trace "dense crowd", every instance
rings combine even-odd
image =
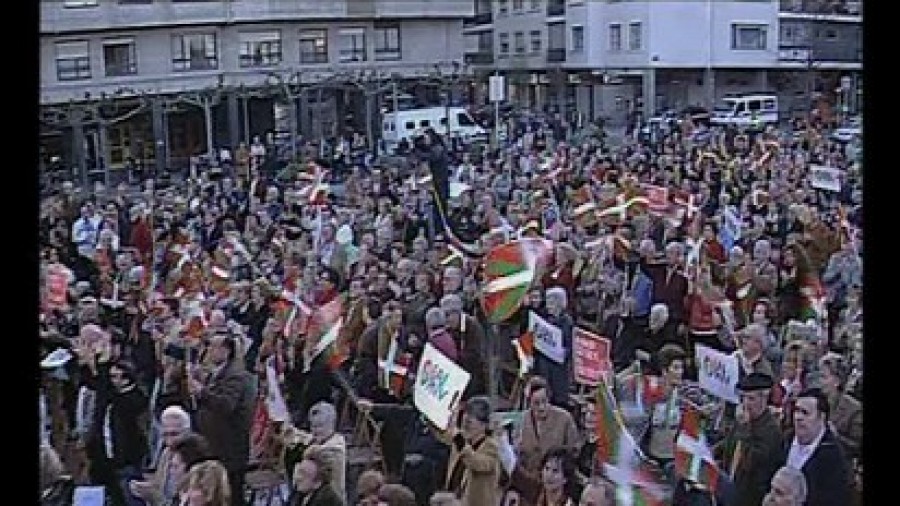
[[[71,504],[74,489],[101,485],[110,505],[245,505],[263,490],[290,504],[489,505],[545,506],[630,504],[843,505],[858,503],[862,487],[862,240],[861,163],[815,124],[747,131],[697,125],[687,118],[661,134],[608,146],[607,139],[537,122],[513,126],[503,147],[479,150],[429,132],[399,156],[376,162],[347,150],[311,150],[312,156],[281,170],[270,170],[262,149],[237,155],[222,170],[200,169],[184,182],[144,180],[140,188],[77,188],[67,181],[41,203],[41,491],[43,504]],[[415,400],[416,373],[426,344],[470,374],[447,427],[438,427]],[[733,401],[707,387],[700,352],[737,361]],[[583,335],[600,336],[611,345],[588,381],[575,364]],[[535,320],[558,335],[559,356],[535,341]],[[813,167],[826,167],[838,180],[823,184],[813,176]]]

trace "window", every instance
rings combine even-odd
[[[400,25],[393,25],[375,26],[374,30],[375,42],[375,59],[379,61],[397,60],[401,60],[401,50]]]
[[[610,51],[622,51],[622,35],[621,30],[622,28],[620,24],[609,24],[609,47]]]
[[[211,33],[197,33],[197,34],[172,35],[173,70],[177,71],[200,70],[210,70],[218,68],[216,41],[216,35]]]
[[[428,128],[430,125],[430,120],[421,120],[419,124],[420,126],[420,128]]]
[[[500,33],[498,38],[499,42],[499,53],[502,55],[507,55],[509,52],[509,33]]]
[[[464,127],[471,126],[475,126],[475,123],[469,115],[461,113],[457,113],[457,121],[458,125]]]
[[[530,3],[530,9],[532,12],[536,12],[541,10],[541,0],[531,0]]]
[[[732,49],[737,50],[766,50],[767,29],[766,25],[754,25],[732,24]]]
[[[279,31],[259,31],[255,32],[243,32],[239,33],[240,48],[239,63],[242,68],[275,66],[280,64],[282,60],[282,47],[280,33]]]
[[[825,28],[824,31],[824,38],[829,41],[836,41],[838,38],[838,34],[836,29],[834,28]]]
[[[365,34],[365,28],[343,28],[339,30],[339,61],[343,63],[352,62],[363,62],[367,61],[366,39]]]
[[[64,0],[62,5],[66,8],[94,7],[98,5],[98,0]]]
[[[498,3],[498,15],[506,15],[508,12],[509,8],[508,4],[508,0],[499,0]]]
[[[637,50],[641,50],[642,46],[642,24],[639,22],[633,22],[629,24],[629,50],[635,51]]]
[[[119,5],[126,4],[152,4],[154,0],[118,0]]]
[[[524,0],[512,0],[513,11],[519,13],[523,12],[524,8]]]
[[[540,30],[535,30],[530,32],[531,46],[531,52],[535,54],[542,52],[542,34]]]
[[[306,29],[300,31],[300,63],[312,64],[319,63],[328,63],[327,29]]]
[[[572,52],[577,52],[575,53],[583,52],[584,48],[584,30],[583,26],[574,26],[571,28],[572,46]]]
[[[775,111],[776,109],[776,101],[773,99],[767,99],[763,101],[763,103],[762,107],[764,111]]]
[[[524,54],[526,49],[525,42],[524,32],[515,32],[515,36],[514,40],[515,44],[515,50],[517,54]]]
[[[133,38],[122,38],[120,39],[108,39],[103,41],[103,52],[105,71],[106,77],[133,75],[137,73],[136,50],[135,42]]]
[[[408,130],[413,130],[415,129],[415,125],[414,121],[407,121],[405,124],[405,129]]]
[[[86,79],[91,79],[89,44],[88,41],[71,41],[69,42],[60,42],[56,43],[56,56],[57,76],[59,81],[66,81]]]
[[[757,113],[760,111],[761,107],[761,101],[757,100],[750,100],[748,103],[748,108],[751,113]]]

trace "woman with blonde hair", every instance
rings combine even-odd
[[[231,503],[231,490],[228,478],[228,474],[222,463],[216,460],[207,460],[198,463],[190,468],[182,483],[179,506],[223,506]]]

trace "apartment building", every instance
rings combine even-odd
[[[393,91],[432,95],[439,83],[451,94],[445,76],[454,75],[457,82],[464,73],[462,23],[474,15],[473,3],[455,0],[330,0],[48,0],[40,3],[40,100],[42,112],[42,147],[47,157],[55,155],[76,166],[96,165],[98,159],[115,168],[129,158],[158,168],[178,165],[191,156],[265,136],[291,122],[299,133],[315,136],[337,134],[349,126],[358,130],[374,122],[368,112],[376,111],[385,95]]]
[[[625,122],[637,112],[647,116],[667,108],[679,109],[691,105],[711,107],[726,94],[755,91],[776,91],[784,97],[785,111],[806,111],[814,101],[835,104],[839,101],[846,114],[859,110],[861,83],[861,16],[858,2],[795,0],[594,0],[498,0],[493,3],[476,1],[476,16],[466,24],[466,57],[480,74],[501,73],[507,77],[509,100],[527,106]],[[493,53],[489,56],[486,49],[493,43]]]

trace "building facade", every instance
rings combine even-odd
[[[47,156],[55,155],[76,166],[121,166],[128,158],[160,168],[182,164],[190,157],[280,131],[289,123],[296,133],[317,137],[340,134],[348,127],[364,131],[375,123],[379,105],[389,93],[434,94],[437,86],[451,95],[465,76],[462,22],[474,15],[474,5],[456,0],[331,0],[58,0],[41,2],[40,29],[40,100],[42,112],[42,146]]]
[[[672,1],[636,0],[499,0],[495,2],[476,2],[476,15],[466,26],[466,57],[481,74],[499,73],[507,76],[507,98],[524,106],[596,118],[602,116],[614,123],[625,123],[639,114],[647,117],[662,110],[698,106],[710,108],[727,93],[774,91],[782,97],[782,109],[787,115],[820,104],[840,104],[845,115],[860,110],[862,22],[858,2],[791,0],[686,0]]]

